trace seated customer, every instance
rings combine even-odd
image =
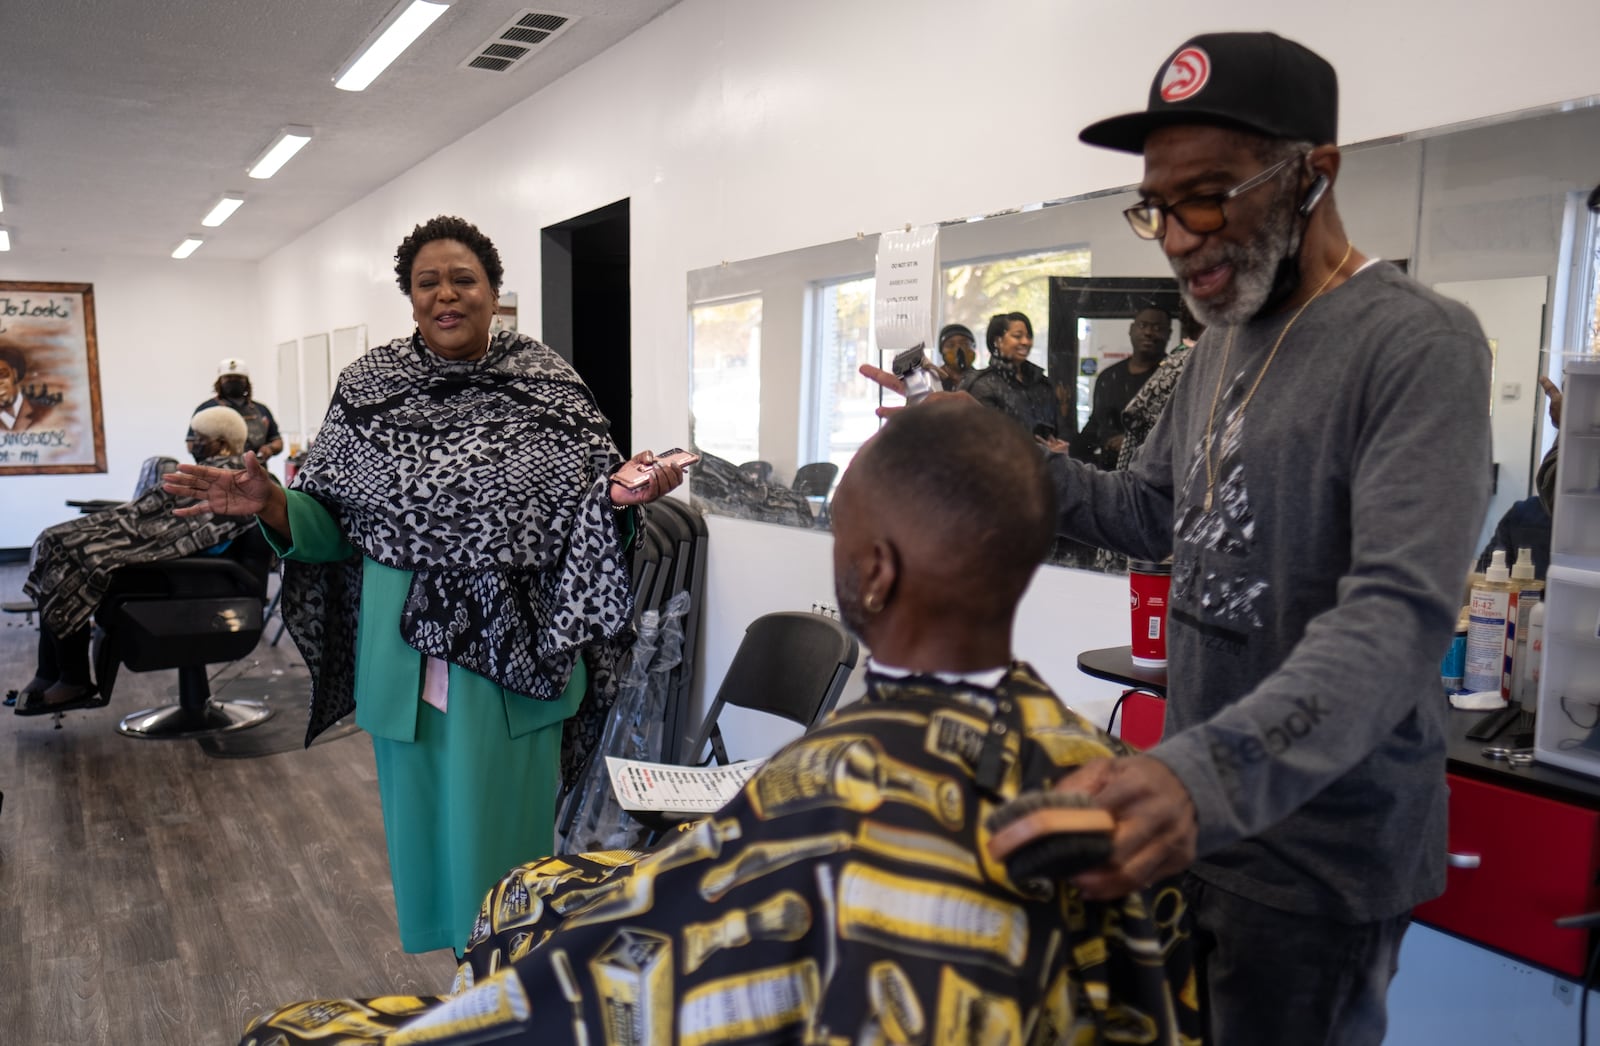
[[[245,1044],[465,1043],[970,1042],[1178,1042],[1199,1037],[1182,895],[1172,884],[1113,903],[1085,902],[1063,879],[1015,881],[988,856],[986,816],[1022,791],[1043,788],[1065,768],[1124,748],[1064,706],[1027,665],[1011,660],[1011,628],[1019,601],[1053,535],[1054,497],[1027,431],[963,397],[899,413],[859,452],[835,494],[834,575],[842,618],[873,650],[865,696],[774,756],[727,806],[651,853],[546,858],[512,872],[486,898],[451,1000],[405,997],[303,1003],[280,1010],[252,1026]],[[928,446],[948,448],[938,467],[929,467]]]
[[[253,526],[253,520],[209,516],[178,518],[171,513],[179,500],[157,486],[133,500],[47,528],[33,544],[31,569],[22,589],[39,604],[41,624],[35,677],[19,691],[15,711],[19,715],[34,715],[102,704],[89,673],[90,621],[111,585],[114,572],[120,567],[175,559],[201,552],[229,540]],[[244,419],[229,407],[210,407],[193,415],[188,447],[197,462],[238,469],[247,431]]]
[[[1534,495],[1514,503],[1501,517],[1493,533],[1481,553],[1475,569],[1480,572],[1486,570],[1491,561],[1493,550],[1504,549],[1507,564],[1515,563],[1522,548],[1531,549],[1535,578],[1543,580],[1550,565],[1552,531],[1553,523],[1549,513],[1538,496]]]

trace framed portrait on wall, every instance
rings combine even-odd
[[[0,281],[0,476],[107,472],[92,283]]]

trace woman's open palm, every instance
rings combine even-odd
[[[244,455],[244,470],[225,469],[201,465],[179,464],[177,472],[163,475],[163,488],[166,492],[184,498],[193,498],[196,503],[176,508],[173,514],[183,517],[199,515],[208,512],[225,516],[247,516],[259,514],[266,506],[277,485],[252,452]]]

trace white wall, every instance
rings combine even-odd
[[[193,408],[212,395],[218,360],[231,356],[247,360],[258,397],[270,406],[275,388],[275,354],[259,339],[258,267],[245,263],[108,258],[19,259],[0,253],[0,279],[89,283],[93,285],[107,466],[105,474],[0,477],[0,548],[26,548],[43,527],[78,515],[64,501],[104,498],[126,499],[132,492],[143,461],[160,454],[188,460],[184,438]]]

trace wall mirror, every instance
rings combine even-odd
[[[301,370],[303,418],[308,441],[315,438],[331,399],[330,352],[330,336],[326,333],[317,333],[301,338]]]
[[[1485,541],[1508,506],[1530,495],[1533,468],[1553,437],[1537,378],[1547,373],[1559,381],[1560,354],[1597,344],[1600,217],[1584,206],[1600,174],[1600,99],[1346,147],[1337,192],[1341,214],[1355,243],[1367,254],[1400,261],[1422,282],[1473,306],[1496,350],[1491,402],[1497,489],[1482,532]],[[856,374],[860,362],[882,363],[873,345],[871,309],[876,236],[865,236],[689,272],[691,436],[706,460],[690,473],[691,495],[704,511],[775,524],[826,528],[831,465],[842,471],[859,445],[876,430],[880,390]],[[1086,421],[1096,375],[1131,352],[1129,309],[1171,275],[1158,246],[1133,237],[1120,213],[1134,198],[1129,186],[983,218],[946,223],[940,239],[944,323],[962,322],[977,334],[977,367],[988,365],[983,328],[992,313],[1021,311],[1035,326],[1031,361],[1045,368],[1062,401],[1064,426],[1074,431]],[[1058,548],[1055,563],[1106,570],[1107,560]],[[1101,291],[1123,284],[1137,288],[1117,307]]]
[[[303,441],[303,427],[301,421],[299,347],[297,340],[290,340],[277,344],[277,396],[275,402],[275,414],[287,448]]]

